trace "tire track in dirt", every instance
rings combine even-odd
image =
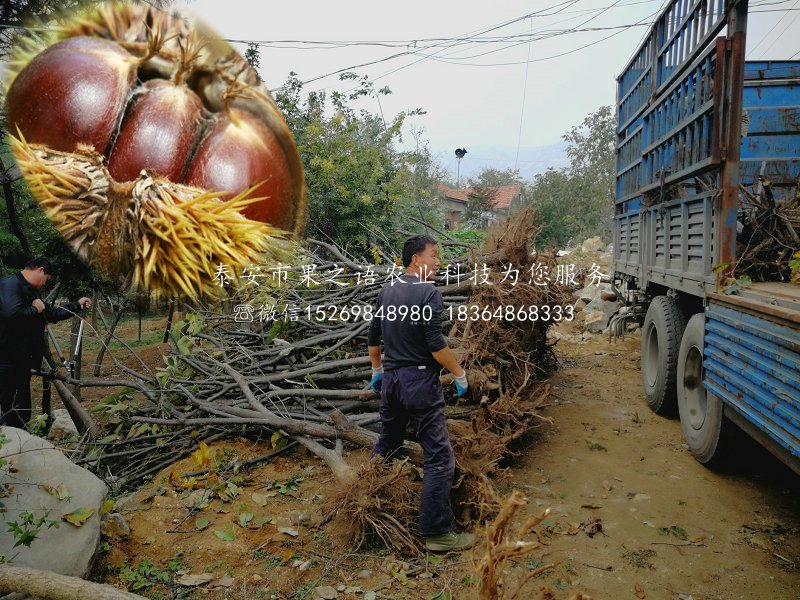
[[[549,546],[539,560],[556,563],[556,569],[540,576],[541,585],[585,591],[598,599],[634,598],[637,582],[648,598],[736,599],[741,598],[797,599],[800,590],[800,478],[750,440],[743,440],[730,468],[715,472],[697,463],[685,447],[679,420],[655,416],[645,404],[639,369],[639,332],[612,346],[604,336],[581,341],[576,324],[564,324],[556,330],[567,337],[556,344],[563,367],[553,376],[553,404],[543,412],[554,420],[522,454],[513,467],[510,485],[524,490],[531,501],[528,512],[553,509],[539,535]],[[599,518],[603,530],[589,538],[587,519]]]

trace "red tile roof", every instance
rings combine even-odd
[[[511,202],[521,189],[521,185],[511,185],[507,186],[500,186],[489,188],[495,190],[494,201],[494,209],[503,209],[508,208]],[[452,189],[439,183],[438,188],[448,199],[467,203],[469,194],[473,192],[475,188]]]

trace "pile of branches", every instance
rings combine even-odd
[[[367,478],[342,459],[343,441],[368,448],[374,445],[379,427],[378,396],[368,388],[371,375],[366,339],[369,321],[353,315],[373,306],[379,289],[398,268],[390,262],[371,266],[348,257],[339,247],[313,241],[316,283],[287,281],[281,286],[259,288],[247,301],[220,311],[195,310],[173,336],[170,355],[156,372],[124,368],[130,379],[114,384],[127,387],[95,408],[107,418],[108,436],[91,442],[86,438],[76,451],[76,461],[86,463],[119,490],[135,486],[194,449],[199,441],[212,441],[230,433],[268,439],[280,433],[324,459],[343,486],[343,496],[333,500],[333,511],[356,512],[367,531],[354,532],[359,542],[366,539],[371,530],[389,543],[408,545],[405,514],[412,515],[417,502],[398,501],[397,506],[358,504],[397,473],[380,471]],[[477,479],[500,477],[501,460],[510,453],[509,445],[528,430],[547,394],[544,381],[557,362],[545,335],[554,320],[531,319],[532,311],[570,304],[573,292],[565,285],[553,283],[545,286],[530,282],[533,266],[544,265],[555,274],[555,256],[531,251],[538,230],[533,224],[535,214],[526,210],[491,231],[483,248],[474,248],[448,266],[451,272],[436,279],[445,301],[445,320],[461,305],[474,305],[491,317],[459,320],[457,309],[448,323],[451,345],[467,371],[473,394],[460,404],[448,386],[448,418],[459,471],[457,495],[469,503],[460,517],[468,522],[486,508]],[[406,442],[405,453],[411,464],[422,465],[422,450],[416,442]],[[501,318],[495,311],[509,305],[525,310],[512,319]],[[253,307],[256,321],[242,320],[243,306]],[[505,268],[518,269],[516,280],[502,275]],[[99,382],[62,379],[79,387]],[[445,238],[440,245],[464,245]],[[456,282],[452,269],[461,274]]]
[[[791,277],[789,262],[800,249],[800,192],[796,191],[781,201],[776,199],[772,187],[768,181],[763,181],[756,192],[741,187],[742,201],[739,216],[741,230],[737,237],[737,262],[735,271],[738,276],[748,276],[753,281],[788,281]]]

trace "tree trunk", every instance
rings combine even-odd
[[[58,380],[52,380],[51,383],[56,389],[65,407],[79,432],[82,434],[87,431],[95,439],[99,434],[99,430],[94,420],[91,415],[79,402],[64,383]],[[41,371],[45,377],[49,376],[52,372],[53,365],[43,359]]]
[[[144,597],[106,585],[90,582],[82,579],[24,567],[16,567],[6,564],[0,564],[0,593],[8,593],[19,592],[50,600],[145,600]]]
[[[2,188],[4,193],[7,212],[8,217],[12,231],[19,241],[23,251],[26,256],[30,256],[32,253],[30,245],[19,221],[13,194],[12,180],[6,173],[5,166],[0,158],[0,178],[2,178]]]

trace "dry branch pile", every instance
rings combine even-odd
[[[791,279],[789,262],[800,249],[800,192],[796,191],[781,201],[776,198],[768,181],[764,181],[757,192],[741,187],[742,199],[739,221],[742,226],[741,232],[737,236],[737,262],[735,271],[738,276],[749,276],[752,281],[785,281]]]
[[[96,408],[106,418],[111,434],[91,443],[85,440],[76,453],[77,461],[88,463],[118,489],[133,486],[193,450],[197,443],[236,433],[268,439],[278,434],[292,438],[324,459],[345,486],[348,500],[338,507],[365,526],[356,534],[359,542],[369,533],[376,533],[388,543],[408,544],[404,515],[414,513],[416,503],[402,498],[375,506],[361,501],[398,477],[397,470],[384,471],[372,464],[373,476],[358,475],[342,459],[342,440],[367,448],[374,444],[379,426],[378,396],[368,388],[370,365],[366,350],[367,321],[363,316],[396,265],[368,265],[348,258],[340,248],[313,241],[317,254],[313,259],[318,284],[288,280],[282,287],[263,288],[280,301],[271,300],[261,288],[248,301],[256,316],[252,322],[234,318],[245,310],[231,306],[223,311],[196,311],[182,324],[165,366],[155,373],[130,370],[126,388]],[[554,321],[529,318],[532,313],[569,304],[573,297],[567,285],[537,285],[529,281],[537,263],[556,273],[555,256],[531,253],[534,213],[524,212],[490,232],[486,245],[450,265],[451,274],[441,279],[446,321],[449,307],[477,305],[493,317],[462,320],[450,320],[451,344],[467,370],[473,392],[472,406],[448,406],[452,440],[458,462],[458,497],[472,503],[460,517],[464,522],[476,518],[480,504],[492,504],[480,495],[477,477],[499,477],[501,459],[509,453],[508,445],[527,431],[547,393],[541,382],[556,365],[553,349],[546,341],[546,330]],[[526,320],[498,318],[496,310],[510,305],[523,310]],[[410,463],[422,464],[421,448],[411,441],[405,446]],[[272,304],[301,308],[278,315],[267,305]],[[516,278],[503,277],[505,268],[518,270]],[[67,380],[76,385],[96,385],[100,382]],[[455,283],[452,269],[460,270],[460,285]],[[396,528],[386,514],[403,524]],[[488,281],[480,283],[488,268]]]

